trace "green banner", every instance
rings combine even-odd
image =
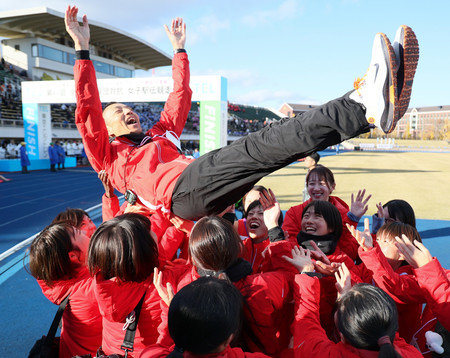
[[[200,153],[203,154],[218,148],[219,148],[227,143],[222,143],[222,135],[223,137],[221,121],[222,119],[221,112],[222,106],[221,101],[200,101]]]

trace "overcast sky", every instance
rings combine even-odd
[[[411,106],[450,105],[450,26],[448,18],[450,11],[450,1],[386,0],[367,1],[359,0],[286,0],[282,1],[252,0],[162,0],[127,0],[81,0],[76,3],[82,14],[87,14],[88,18],[129,32],[149,42],[167,53],[171,53],[171,47],[162,25],[169,24],[172,18],[178,16],[183,17],[187,25],[187,49],[190,59],[192,75],[220,75],[228,79],[228,98],[231,102],[270,107],[278,109],[284,102],[319,104],[339,96],[352,89],[354,78],[363,75],[369,65],[373,38],[377,32],[385,32],[393,42],[398,25],[405,24],[411,26],[419,39],[420,49],[420,61],[413,89]],[[69,3],[59,0],[23,0],[19,2],[2,2],[1,11],[44,6],[63,12]],[[154,70],[156,76],[170,76],[170,66]],[[151,72],[136,74],[152,76]]]

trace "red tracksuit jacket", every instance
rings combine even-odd
[[[88,158],[95,171],[105,170],[113,186],[121,193],[125,193],[126,189],[133,190],[147,207],[155,211],[160,210],[166,214],[170,214],[172,191],[179,176],[190,161],[179,153],[175,145],[166,138],[168,131],[179,137],[184,127],[191,105],[191,98],[192,92],[189,86],[190,75],[188,58],[186,53],[179,53],[174,55],[172,67],[174,83],[174,88],[166,103],[159,122],[154,125],[146,134],[152,138],[151,142],[142,146],[136,146],[130,141],[123,137],[118,137],[111,144],[102,113],[102,108],[99,96],[93,63],[89,60],[77,60],[74,67],[74,75],[77,101],[76,124],[83,140],[84,147]]]
[[[349,207],[343,200],[335,196],[329,196],[329,202],[335,206],[339,211],[341,215],[343,228],[341,237],[337,246],[348,255],[353,260],[357,259],[358,246],[359,246],[356,240],[351,235],[346,226],[347,223],[352,226],[356,227],[357,223],[349,219],[347,215],[349,211]],[[292,241],[296,241],[297,236],[301,229],[302,214],[304,209],[313,199],[310,199],[303,203],[292,207],[287,211],[283,222],[282,229],[288,232],[289,236],[288,239]]]
[[[300,274],[295,276],[295,286],[294,291],[296,312],[295,321],[293,332],[294,336],[294,347],[295,357],[310,357],[351,358],[355,357],[374,358],[378,357],[378,351],[373,351],[358,349],[346,343],[335,343],[329,340],[319,321],[319,312],[320,288],[319,279],[311,277],[305,274]],[[422,356],[417,349],[407,343],[401,338],[396,335],[394,342],[394,346],[397,352],[404,358],[418,358]]]
[[[420,268],[414,269],[414,273],[420,286],[426,293],[427,304],[428,306],[436,316],[439,321],[446,329],[450,331],[450,270],[446,270],[442,267],[437,259],[433,257],[433,260]]]
[[[375,284],[389,294],[394,300],[397,306],[399,321],[399,334],[406,342],[410,343],[414,333],[420,328],[420,318],[422,311],[422,304],[427,302],[421,290],[414,277],[413,268],[409,265],[402,266],[396,271],[393,270],[386,258],[377,244],[373,248],[367,251],[359,250],[359,255],[363,263],[352,268],[351,271],[353,281]]]
[[[287,279],[285,274],[277,272],[260,274],[253,274],[246,276],[237,282],[233,282],[243,296],[245,301],[244,308],[244,316],[249,325],[251,330],[256,338],[257,342],[252,337],[246,336],[245,339],[249,349],[254,352],[260,352],[264,351],[271,356],[275,357],[288,347],[291,336],[289,328],[293,318],[292,291],[292,284]],[[174,281],[169,281],[176,287],[176,292],[186,285],[200,277],[194,265],[187,269]],[[168,332],[163,332],[162,337],[168,336]],[[166,315],[163,308],[163,320]]]
[[[60,358],[72,357],[77,355],[90,354],[94,356],[102,341],[102,320],[94,293],[94,283],[86,267],[82,267],[76,271],[76,276],[70,279],[56,281],[50,288],[43,280],[37,280],[45,296],[52,302],[58,305],[62,302],[65,297],[70,293],[69,301],[63,314],[59,355]]]

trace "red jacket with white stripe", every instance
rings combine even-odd
[[[152,210],[160,210],[166,214],[170,214],[172,192],[178,177],[191,161],[179,153],[176,146],[168,139],[166,135],[179,137],[184,127],[191,105],[191,98],[192,92],[189,86],[190,75],[188,58],[186,53],[179,53],[174,55],[172,66],[174,85],[173,90],[166,103],[159,122],[154,125],[146,134],[152,138],[150,143],[140,146],[136,145],[125,137],[118,137],[110,143],[106,126],[103,118],[102,111],[93,64],[91,60],[77,60],[74,67],[74,75],[77,101],[76,124],[83,140],[84,147],[88,158],[95,171],[105,170],[112,184],[119,192],[124,193],[128,189],[133,190],[144,204]]]
[[[63,358],[77,355],[90,354],[94,356],[102,341],[102,320],[94,293],[94,283],[86,267],[82,267],[77,270],[75,276],[71,279],[55,281],[50,288],[43,280],[37,280],[44,294],[49,300],[57,305],[61,303],[66,296],[70,293],[69,301],[63,313],[59,357]]]

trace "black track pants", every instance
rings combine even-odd
[[[285,119],[274,123],[256,132],[243,137],[229,145],[210,152],[193,161],[182,173],[178,179],[172,195],[172,212],[176,215],[185,219],[196,220],[203,216],[217,214],[221,212],[228,206],[236,202],[241,198],[263,177],[289,164],[314,152],[325,149],[330,146],[369,131],[369,126],[362,106],[349,98],[349,93],[344,96],[290,119]]]

